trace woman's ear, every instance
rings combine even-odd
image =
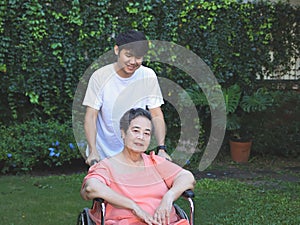
[[[117,45],[114,46],[114,51],[115,55],[118,55],[119,53],[119,49]]]

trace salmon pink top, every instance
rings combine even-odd
[[[159,205],[164,195],[172,185],[176,176],[182,169],[181,167],[151,152],[151,155],[143,154],[142,155],[144,162],[144,166],[137,169],[132,170],[127,166],[127,170],[116,170],[116,165],[120,166],[122,163],[112,159],[106,158],[90,168],[88,173],[83,182],[83,187],[87,179],[91,178],[95,178],[102,182],[115,191],[135,201],[143,210],[147,211],[150,215],[154,215],[156,209]],[[117,208],[107,203],[106,208],[105,225],[144,225],[147,224],[143,222],[130,210]],[[187,220],[179,219],[173,207],[170,217],[171,225],[188,225]],[[95,209],[96,210],[90,210],[90,215],[97,225],[101,223],[101,216],[99,210]]]

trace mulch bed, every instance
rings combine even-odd
[[[41,165],[33,169],[30,173],[30,175],[35,176],[40,176],[59,175],[68,175],[72,174],[81,173],[87,172],[89,167],[88,166],[83,159],[74,159],[76,160],[72,160],[71,162],[61,166],[50,167],[45,165]]]

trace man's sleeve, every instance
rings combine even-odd
[[[102,104],[102,102],[100,93],[101,89],[100,91],[101,86],[96,78],[95,74],[93,74],[90,79],[88,85],[83,102],[84,107],[85,106],[88,106],[93,108],[99,110]]]

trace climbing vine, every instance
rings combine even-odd
[[[0,83],[1,89],[0,118],[1,124],[10,121],[23,121],[33,117],[38,117],[43,119],[56,118],[60,121],[70,119],[73,96],[79,79],[90,64],[101,55],[113,48],[115,34],[130,28],[143,30],[150,39],[174,42],[191,50],[203,59],[210,67],[221,84],[226,86],[236,83],[250,92],[254,90],[254,84],[258,75],[274,76],[274,70],[279,74],[286,74],[294,65],[292,60],[299,55],[299,8],[283,3],[269,3],[265,1],[254,3],[241,3],[236,0],[217,0],[213,1],[195,0],[174,1],[168,0],[155,0],[121,1],[103,0],[99,1],[87,0],[55,0],[40,1],[36,0],[3,0],[0,4]],[[183,86],[189,87],[193,84],[181,72],[157,63],[151,63],[160,76],[167,76]]]

